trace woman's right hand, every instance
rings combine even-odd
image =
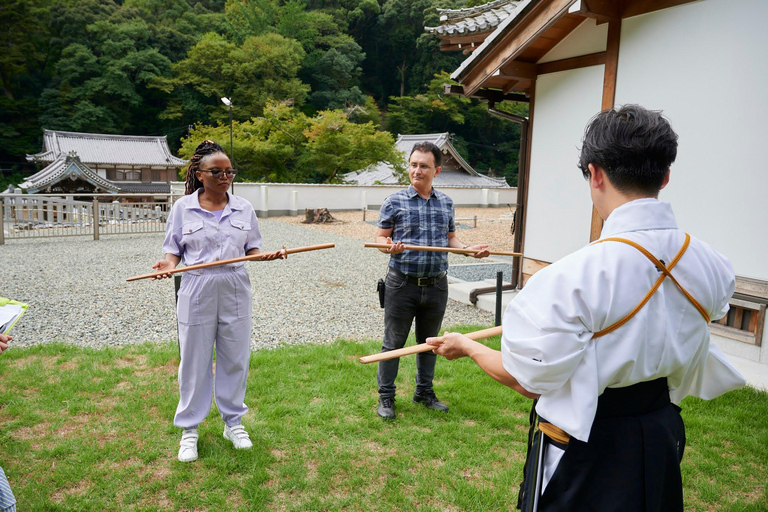
[[[172,262],[166,259],[161,259],[156,262],[151,268],[159,272],[171,271],[175,269],[176,265]],[[171,277],[172,274],[168,273],[151,278],[152,280],[161,279]]]

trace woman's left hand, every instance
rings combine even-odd
[[[269,261],[277,259],[285,259],[286,255],[283,249],[271,252],[261,254],[262,258],[260,259],[263,261]]]

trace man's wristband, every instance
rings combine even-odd
[[[470,247],[467,245],[463,245],[462,249],[467,249]],[[462,254],[466,257],[469,257],[469,254],[464,253]]]

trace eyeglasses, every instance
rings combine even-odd
[[[219,179],[223,176],[227,178],[233,178],[237,175],[238,171],[234,169],[223,170],[214,168],[215,169],[205,169],[207,170],[200,169],[199,172],[209,172],[215,178]]]

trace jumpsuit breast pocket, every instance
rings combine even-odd
[[[241,250],[245,247],[252,228],[250,221],[241,220],[236,218],[230,218],[229,222],[231,229],[229,229],[227,234],[228,238],[228,243],[233,247]]]
[[[183,249],[189,258],[193,261],[197,258],[207,242],[204,227],[204,222],[201,220],[192,220],[184,223],[182,227],[182,242]]]

